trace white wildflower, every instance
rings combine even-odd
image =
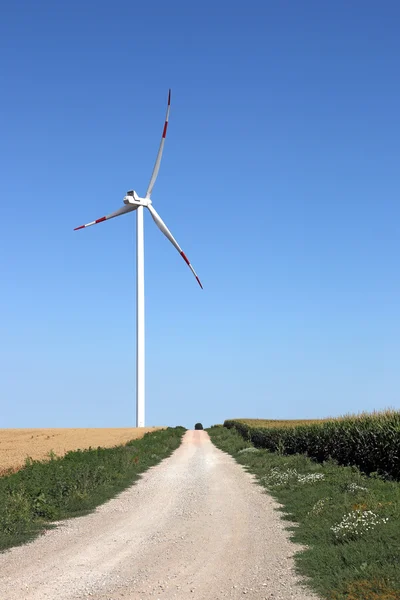
[[[298,478],[298,482],[301,484],[307,483],[311,483],[325,479],[325,478],[324,474],[320,473],[313,473],[309,474],[301,475],[299,473]]]
[[[330,497],[326,497],[320,499],[316,502],[308,513],[309,516],[313,515],[317,515],[321,514],[326,507],[326,506],[331,499]]]
[[[372,511],[355,510],[350,512],[344,516],[341,522],[331,527],[336,539],[344,541],[350,539],[354,539],[379,525],[385,524],[388,520],[388,518],[380,517]]]
[[[355,493],[359,491],[367,491],[368,489],[368,488],[361,486],[355,483],[349,483],[346,488],[346,492],[347,491],[351,493]]]
[[[281,486],[290,483],[300,483],[298,484],[312,483],[323,480],[325,477],[323,473],[318,473],[302,474],[298,473],[296,469],[290,469],[282,470],[278,467],[273,467],[267,476],[261,478],[269,485]]]

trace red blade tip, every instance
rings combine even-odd
[[[184,259],[188,266],[190,266],[190,263],[184,252],[182,250],[181,255],[183,259]]]

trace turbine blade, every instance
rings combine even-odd
[[[191,264],[183,251],[164,222],[160,216],[150,203],[147,207],[149,210],[154,221],[163,234],[167,237],[185,261],[191,270],[201,288],[203,289],[203,287],[200,280]]]
[[[159,148],[157,156],[151,177],[147,190],[146,194],[146,198],[150,198],[152,193],[155,182],[157,178],[160,166],[166,136],[167,132],[170,109],[171,90],[169,90],[168,98],[168,102],[165,121],[163,131]]]
[[[82,225],[74,229],[74,231],[88,227],[102,222],[109,219],[119,216],[137,209],[139,207],[138,206],[130,204],[129,205],[125,205],[116,211],[94,221],[87,223],[89,224]]]

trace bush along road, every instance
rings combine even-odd
[[[244,420],[226,420],[224,426],[228,428],[236,428],[239,433],[259,448],[264,448],[272,452],[280,451],[286,455],[304,453],[319,462],[332,458],[340,464],[345,466],[354,465],[367,474],[377,473],[387,478],[400,480],[400,411],[389,410],[384,412],[343,417],[322,422],[292,426],[290,421],[280,427],[262,426],[251,426]]]

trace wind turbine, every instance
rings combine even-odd
[[[123,200],[124,205],[114,212],[74,229],[79,230],[137,210],[137,230],[136,245],[137,251],[136,255],[137,267],[136,271],[137,285],[137,327],[136,380],[136,427],[144,427],[145,423],[145,323],[144,278],[144,232],[143,209],[147,208],[157,226],[168,239],[180,254],[191,270],[201,288],[203,288],[199,278],[187,257],[160,216],[152,205],[151,195],[159,170],[167,132],[170,109],[171,90],[169,90],[166,116],[159,149],[145,197],[140,197],[134,190],[128,191]]]

